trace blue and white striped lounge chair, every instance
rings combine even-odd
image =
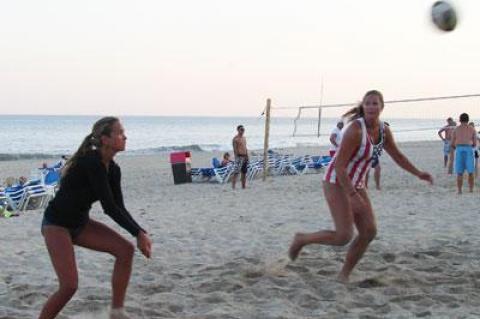
[[[35,181],[30,181],[23,185],[18,185],[6,188],[5,191],[7,199],[8,204],[13,210],[22,211],[30,210],[39,209],[45,208],[47,204],[50,197],[44,185],[42,185],[40,179]]]
[[[0,205],[4,208],[6,208],[8,204],[7,200],[7,196],[6,195],[5,190],[4,188],[0,188]]]
[[[216,182],[222,184],[228,181],[233,171],[233,164],[230,164],[224,167],[220,167],[220,162],[215,157],[212,161],[212,166],[214,167],[208,168],[192,168],[191,170],[192,182]]]

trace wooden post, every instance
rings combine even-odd
[[[263,161],[264,159],[263,166],[263,181],[265,181],[267,176],[268,170],[268,159],[269,139],[270,120],[271,100],[272,99],[267,99],[266,106],[266,110],[265,114],[266,114],[265,121],[265,125],[264,146],[264,154]]]

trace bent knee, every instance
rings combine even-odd
[[[359,233],[359,238],[366,241],[370,242],[375,239],[376,235],[377,235],[377,231],[376,227],[372,226],[363,231]]]
[[[353,232],[351,231],[349,232],[347,232],[337,233],[336,240],[337,245],[342,246],[344,246],[351,242],[351,241],[353,237]]]
[[[78,282],[74,281],[76,282],[66,283],[60,284],[59,290],[62,295],[67,296],[70,298],[71,297],[75,294],[78,289]]]
[[[127,259],[132,259],[135,251],[135,246],[130,242],[126,240],[125,241],[113,254],[116,258]]]

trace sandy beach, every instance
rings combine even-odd
[[[345,318],[480,318],[480,195],[478,184],[474,194],[456,195],[455,180],[444,172],[441,142],[413,142],[401,144],[401,148],[418,167],[431,172],[435,179],[433,187],[400,170],[386,154],[382,159],[382,191],[369,190],[377,217],[378,235],[353,273],[350,284],[344,285],[335,281],[336,274],[341,267],[347,247],[308,246],[294,263],[287,259],[287,250],[295,232],[332,228],[332,222],[323,194],[320,174],[272,177],[265,182],[256,179],[244,190],[232,191],[231,186],[210,183],[174,185],[167,154],[147,156],[120,156],[117,160],[122,169],[125,202],[131,213],[151,234],[154,244],[153,259],[147,260],[137,251],[126,304],[128,311],[136,318],[228,319]],[[18,217],[0,220],[0,319],[35,319],[48,295],[54,291],[57,283],[40,231],[41,211],[29,211]],[[110,256],[76,247],[77,264],[79,269],[79,291],[58,318],[67,319],[106,318],[110,299],[110,275],[113,264]],[[36,160],[0,162],[0,177],[26,175],[42,161]],[[221,153],[193,152],[193,167],[209,166],[212,157]],[[92,210],[91,217],[105,222],[129,238],[128,234],[102,213],[97,203]],[[284,152],[300,154],[320,154],[317,148],[295,148]]]

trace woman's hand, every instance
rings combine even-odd
[[[420,171],[417,176],[418,178],[422,180],[427,181],[432,185],[433,185],[433,177],[427,172]]]
[[[152,243],[148,235],[144,231],[140,231],[137,237],[137,246],[138,248],[142,253],[145,257],[150,258],[151,256],[151,247]]]

